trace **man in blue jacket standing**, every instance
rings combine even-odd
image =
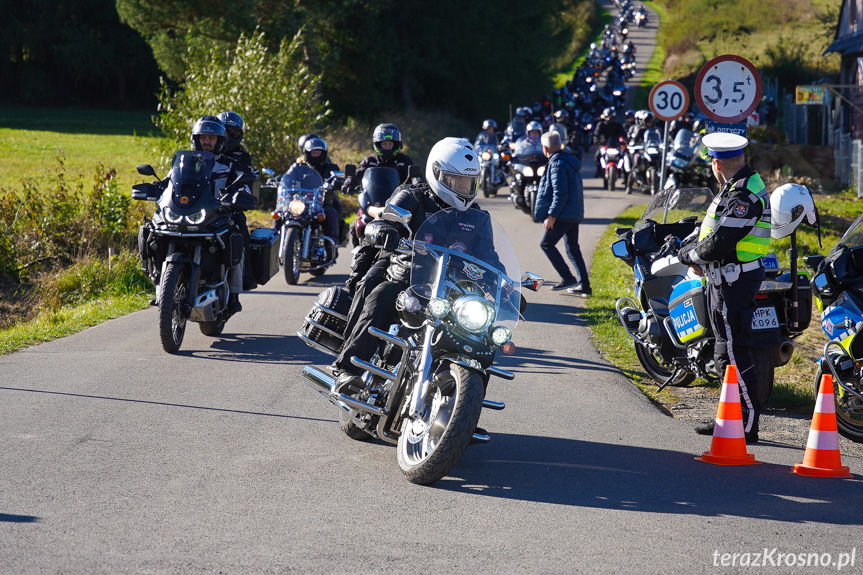
[[[583,220],[584,208],[582,178],[580,172],[581,164],[577,158],[565,152],[558,132],[549,132],[542,135],[543,152],[549,159],[545,172],[540,180],[533,221],[542,222],[546,231],[541,241],[540,246],[562,279],[552,290],[557,291],[566,289],[568,293],[587,297],[592,294],[590,282],[578,242],[579,223]],[[563,237],[567,254],[576,269],[577,279],[555,246]]]

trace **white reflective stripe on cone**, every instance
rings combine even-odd
[[[716,418],[713,436],[730,439],[738,439],[744,437],[744,433],[742,421],[738,419],[729,420]]]
[[[830,450],[839,450],[839,446],[838,435],[836,431],[829,432],[810,429],[809,436],[807,442],[807,449]]]

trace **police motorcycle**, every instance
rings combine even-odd
[[[615,140],[611,140],[601,146],[600,153],[600,165],[603,176],[603,188],[610,191],[615,191],[619,172],[623,166],[623,159],[626,149],[626,145],[622,137]]]
[[[633,228],[616,228],[619,240],[612,245],[612,253],[633,269],[635,297],[621,297],[615,304],[618,320],[634,341],[636,356],[645,370],[663,390],[666,385],[687,386],[697,377],[713,381],[720,378],[714,364],[714,341],[706,301],[706,284],[712,278],[699,276],[677,258],[681,241],[699,230],[699,218],[703,217],[715,195],[707,188],[665,189],[655,195]],[[765,404],[773,387],[774,369],[790,362],[795,346],[793,342],[809,325],[808,309],[811,305],[811,291],[802,285],[795,295],[793,286],[808,277],[798,274],[798,282],[793,282],[792,270],[780,270],[775,254],[769,253],[763,260],[767,278],[756,297],[757,307],[752,320],[752,353],[759,381],[768,383],[759,390],[761,403]],[[796,301],[801,307],[796,321],[790,315]]]
[[[357,396],[335,393],[335,379],[316,367],[308,366],[302,371],[310,386],[338,407],[342,431],[352,439],[365,440],[374,437],[397,446],[397,461],[405,477],[414,484],[431,484],[448,474],[471,443],[487,443],[491,438],[476,428],[482,409],[503,410],[506,405],[485,398],[490,376],[513,380],[514,374],[493,366],[496,352],[515,353],[510,338],[525,306],[521,288],[537,290],[544,280],[528,272],[519,280],[519,268],[514,250],[503,228],[484,211],[471,209],[464,211],[449,209],[431,215],[410,240],[402,239],[397,253],[413,253],[410,287],[399,294],[396,305],[400,320],[387,331],[370,328],[369,332],[380,340],[380,348],[369,363],[353,356],[350,362],[364,370],[365,389]],[[341,288],[334,287],[322,293],[297,336],[316,350],[335,355],[341,347],[350,303]],[[456,240],[451,246],[447,240],[456,226],[489,231],[492,240],[470,249]],[[382,214],[383,219],[407,226],[412,214],[389,204]]]
[[[324,201],[326,193],[340,188],[346,174],[338,171],[325,183],[319,173],[306,164],[295,164],[278,179],[276,210],[272,214],[275,229],[280,235],[278,256],[284,270],[284,277],[287,285],[296,285],[302,272],[317,276],[323,275],[327,269],[335,264],[338,254],[338,246],[346,241],[344,230],[340,230],[339,244],[325,234],[324,222],[325,218]]]
[[[230,291],[228,277],[230,268],[240,264],[244,257],[243,237],[232,220],[230,211],[253,209],[258,201],[245,187],[257,180],[257,174],[240,173],[235,181],[229,183],[214,173],[216,158],[211,152],[177,151],[172,160],[172,168],[166,181],[136,184],[132,187],[132,199],[158,203],[152,219],[146,219],[139,231],[139,250],[143,269],[156,287],[161,345],[166,352],[175,353],[180,350],[188,320],[198,323],[201,333],[208,336],[220,336],[231,314],[228,310]],[[138,174],[159,179],[151,165],[137,165]],[[267,274],[266,278],[256,277],[263,284],[272,276]]]
[[[368,168],[364,171],[361,183],[361,190],[357,197],[359,206],[353,228],[352,239],[354,248],[359,245],[359,238],[363,237],[365,226],[377,216],[378,211],[382,209],[400,183],[400,176],[395,168],[374,166]],[[353,171],[353,166],[347,165],[345,171]]]
[[[676,133],[671,149],[667,155],[666,163],[668,175],[663,188],[674,188],[707,187],[715,191],[716,185],[712,172],[710,159],[701,153],[705,148],[703,144],[701,135],[686,129],[681,129]]]
[[[626,183],[626,192],[630,194],[634,187],[654,196],[659,190],[660,186],[663,147],[661,138],[658,128],[653,127],[645,131],[642,142],[631,144],[627,149],[627,153],[624,157],[624,169],[628,175]]]
[[[822,374],[832,374],[836,418],[839,433],[856,442],[863,442],[863,355],[863,261],[863,214],[851,224],[839,241],[826,256],[809,256],[804,258],[805,264],[815,272],[810,284],[816,298],[816,304],[821,316],[821,326],[829,340],[824,348],[815,377],[814,390],[817,397]]]
[[[511,191],[510,198],[516,209],[520,209],[532,217],[538,191],[539,182],[545,171],[548,160],[543,153],[541,141],[533,142],[526,138],[519,142],[516,146],[511,164],[513,175],[510,187]]]

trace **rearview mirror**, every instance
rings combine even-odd
[[[353,177],[356,173],[356,166],[351,164],[346,164],[344,168],[344,173],[346,177]]]
[[[262,174],[268,178],[271,178],[275,176],[275,171],[271,169],[267,168],[263,168],[260,170]]]
[[[520,283],[521,287],[523,287],[532,291],[537,291],[544,284],[544,279],[540,276],[531,272],[525,272],[522,277]]]
[[[158,177],[154,169],[151,165],[143,164],[135,166],[137,171],[140,175],[156,177],[158,180]]]
[[[389,204],[385,206],[385,207],[381,215],[382,220],[400,223],[406,227],[408,226],[411,220],[412,214],[411,212],[400,207]]]
[[[623,259],[629,258],[630,256],[627,242],[623,239],[612,244],[611,248],[614,256]]]
[[[408,181],[412,181],[414,178],[422,177],[422,167],[417,165],[411,165],[408,169]]]
[[[809,268],[814,270],[818,268],[823,261],[825,260],[825,256],[819,255],[810,255],[803,258],[804,264]]]

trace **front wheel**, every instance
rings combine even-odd
[[[637,358],[648,374],[660,385],[666,382],[674,371],[674,367],[663,362],[660,356],[659,356],[646,346],[636,341],[635,346],[635,350]],[[695,375],[688,372],[682,372],[669,384],[678,387],[685,387],[694,381]]]
[[[483,168],[481,173],[480,178],[482,193],[484,198],[488,198],[490,195],[490,190],[491,186],[490,177],[488,169]]]
[[[183,264],[169,263],[162,278],[160,289],[159,314],[159,325],[160,337],[163,349],[169,353],[175,353],[179,350],[183,340],[187,321],[183,308],[189,291],[187,268]]]
[[[284,274],[285,280],[288,285],[294,285],[298,282],[302,260],[301,251],[301,243],[299,233],[299,229],[295,227],[284,227],[282,231],[283,237],[284,269]]]
[[[470,443],[480,415],[484,393],[483,378],[477,373],[453,364],[447,373],[438,374],[429,387],[426,404],[420,416],[414,419],[405,419],[398,442],[398,461],[404,475],[412,483],[426,485],[433,483],[445,476],[457,463]]]
[[[845,437],[858,443],[863,443],[863,401],[842,389],[834,379],[833,384],[833,392],[838,432]],[[823,373],[819,365],[815,375],[814,388],[816,400],[819,392],[821,380]]]
[[[616,187],[617,169],[615,165],[608,166],[608,189],[611,191],[615,191]]]
[[[647,171],[647,180],[649,187],[651,196],[655,195],[658,191],[659,183],[659,177],[656,168],[651,166]]]

